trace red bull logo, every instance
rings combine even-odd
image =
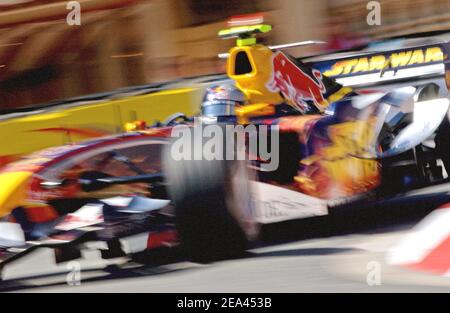
[[[285,99],[286,99],[301,112],[306,112],[310,110],[311,101],[315,106],[315,107],[322,111],[327,102],[327,101],[324,95],[326,92],[326,88],[322,80],[322,75],[320,71],[312,69],[312,76],[306,73],[283,53],[278,51],[274,56],[273,61],[273,74],[272,78],[267,85],[268,89],[273,92],[281,92]]]

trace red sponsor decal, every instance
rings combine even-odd
[[[164,246],[169,246],[177,243],[178,239],[178,235],[176,231],[174,230],[167,230],[162,232],[156,233],[150,233],[148,237],[147,244],[147,249],[152,249]]]
[[[324,96],[326,89],[322,81],[322,75],[320,71],[314,69],[312,70],[313,76],[308,75],[282,52],[278,52],[274,55],[273,62],[273,77],[266,87],[273,92],[281,92],[285,98],[291,102],[300,112],[304,112],[308,111],[309,107],[308,101],[312,101],[317,108],[321,109],[327,102]]]

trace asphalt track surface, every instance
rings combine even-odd
[[[153,263],[144,265],[121,258],[107,261],[101,260],[98,253],[93,251],[83,253],[87,260],[81,261],[81,282],[79,286],[69,286],[66,279],[74,277],[68,273],[67,264],[54,265],[50,250],[38,251],[26,258],[5,268],[4,276],[6,280],[0,284],[0,292],[152,292],[231,292],[235,293],[258,292],[450,292],[450,278],[418,273],[388,265],[385,261],[386,252],[414,225],[429,212],[428,208],[413,207],[409,210],[387,207],[382,209],[366,210],[361,209],[343,213],[330,218],[318,218],[281,224],[264,229],[263,236],[264,242],[258,247],[250,251],[247,257],[208,264],[198,264],[185,261],[175,249],[163,251],[156,257],[152,258]],[[375,261],[380,265],[380,285],[371,286],[367,283],[368,265]]]

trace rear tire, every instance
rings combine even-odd
[[[434,140],[436,145],[436,149],[437,155],[442,160],[443,164],[448,176],[450,176],[450,110],[446,116],[436,133]],[[431,100],[439,97],[439,86],[435,84],[427,84],[421,91],[418,96],[418,101],[422,101]]]
[[[446,171],[448,176],[450,176],[450,110],[446,117],[438,130],[435,138],[436,148],[438,154],[443,162]]]

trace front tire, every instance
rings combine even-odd
[[[176,224],[182,246],[188,257],[192,260],[200,262],[206,262],[223,259],[240,257],[244,255],[248,247],[249,238],[255,235],[254,226],[251,221],[251,194],[249,172],[245,161],[224,160],[174,160],[171,150],[172,145],[168,145],[163,158],[163,166],[170,197],[175,206]],[[199,149],[203,150],[203,146],[190,143],[193,152]]]

